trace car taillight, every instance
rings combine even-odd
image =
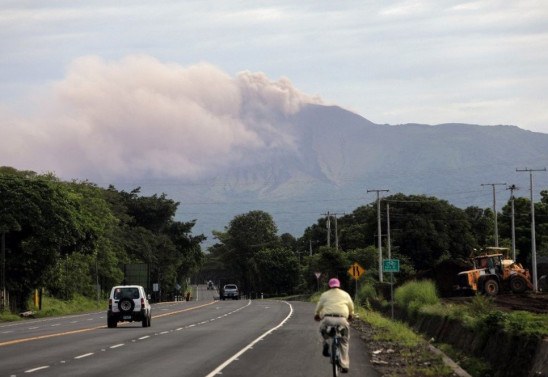
[[[109,299],[109,301],[108,305],[110,310],[112,310],[112,299]]]
[[[144,306],[144,298],[141,298],[141,308],[144,308],[145,304]]]

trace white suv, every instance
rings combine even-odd
[[[142,286],[134,285],[125,285],[121,286],[116,286],[112,288],[109,298],[107,317],[107,324],[110,329],[116,327],[118,322],[124,322],[141,321],[143,327],[149,327],[151,324],[151,307],[149,303],[144,289]]]

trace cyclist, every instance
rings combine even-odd
[[[328,284],[330,289],[322,293],[316,307],[314,319],[321,322],[320,327],[320,332],[323,338],[323,355],[329,358],[329,345],[327,341],[330,337],[326,332],[327,326],[335,326],[339,325],[343,326],[345,330],[342,334],[340,343],[341,349],[341,368],[343,373],[348,373],[349,363],[349,321],[354,317],[354,304],[352,299],[348,293],[340,288],[340,281],[336,278],[331,278]]]

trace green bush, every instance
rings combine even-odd
[[[362,306],[369,309],[371,308],[371,302],[378,299],[378,296],[374,286],[369,284],[364,284],[359,287],[356,299],[356,303],[358,306]]]
[[[0,322],[9,321],[16,321],[21,319],[19,316],[8,311],[0,311]]]
[[[496,308],[493,302],[493,298],[479,294],[475,296],[467,307],[469,314],[475,317],[480,316],[486,315],[494,311]]]
[[[544,337],[548,336],[548,317],[544,314],[539,314],[522,311],[514,311],[509,313],[504,324],[506,330],[514,333],[540,335],[538,336]]]
[[[410,316],[416,315],[420,308],[427,305],[435,305],[440,302],[434,282],[427,280],[421,281],[410,281],[395,290],[394,297],[395,303],[401,308],[405,309]]]
[[[87,312],[99,310],[103,309],[106,310],[107,304],[105,300],[97,301],[78,294],[75,294],[73,298],[69,300],[60,300],[47,295],[43,295],[42,306],[42,310],[37,310],[34,315],[39,318]],[[33,307],[34,303],[29,303],[29,307]]]

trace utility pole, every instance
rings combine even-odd
[[[489,183],[485,184],[481,184],[481,186],[488,186],[488,185],[492,186],[493,198],[493,209],[495,221],[494,224],[494,229],[495,247],[499,247],[498,240],[498,223],[497,216],[496,201],[495,186],[500,185],[505,185],[506,187],[506,183]]]
[[[387,251],[388,259],[392,259],[391,256],[391,245],[390,226],[390,207],[388,201],[386,205],[387,217]]]
[[[0,247],[1,257],[2,281],[1,279],[2,287],[2,292],[1,290],[2,297],[2,301],[0,309],[2,310],[6,310],[7,303],[6,298],[6,281],[5,274],[6,276],[5,266],[6,262],[5,261],[6,257],[5,246],[5,232],[1,230],[1,236]]]
[[[517,172],[529,172],[530,176],[530,190],[531,212],[531,242],[532,264],[532,268],[533,288],[534,292],[538,292],[537,268],[536,255],[536,246],[535,223],[534,201],[533,194],[533,177],[532,173],[538,171],[546,171],[546,168],[540,169],[516,169]]]
[[[329,212],[327,212],[327,246],[330,247],[330,241],[331,229],[331,225],[330,220],[331,222],[331,216]]]
[[[514,191],[520,189],[514,185],[516,184],[513,184],[506,188],[511,191],[511,198],[510,196],[511,204],[511,227],[512,245],[512,249],[513,261],[516,262],[516,258],[515,239],[515,212],[514,201],[515,203]]]
[[[335,215],[335,248],[337,252],[338,250],[339,245],[338,238],[338,227],[337,214],[333,214]]]
[[[367,190],[367,193],[376,192],[377,196],[377,217],[378,233],[377,237],[379,254],[379,266],[378,264],[379,272],[379,281],[383,283],[383,275],[382,240],[381,226],[380,203],[380,192],[390,192],[386,189],[376,189],[374,190]]]
[[[328,212],[321,215],[326,216],[327,216],[327,223],[326,221],[327,227],[327,246],[330,247],[331,245],[330,239],[331,235],[331,217],[333,216],[335,219],[335,249],[338,250],[338,245],[339,247],[338,240],[337,217],[338,215],[342,215],[339,213],[332,213]]]

